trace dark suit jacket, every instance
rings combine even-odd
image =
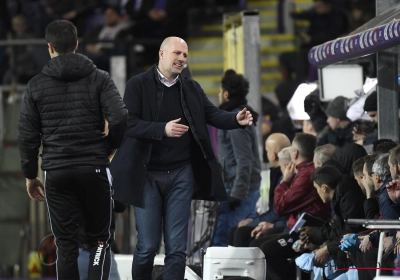
[[[115,199],[134,206],[144,207],[143,203],[144,183],[153,143],[162,140],[166,122],[157,122],[157,118],[162,96],[163,86],[159,80],[157,74],[156,66],[153,66],[150,70],[134,77],[127,83],[124,98],[129,114],[128,123],[124,141],[111,162],[111,171],[113,178],[113,185],[115,192]],[[210,102],[197,82],[181,75],[179,79],[182,106],[194,139],[191,149],[192,163],[196,186],[193,199],[216,200],[226,200],[226,194],[222,179],[212,148],[206,123],[220,129],[234,129],[240,127],[236,120],[236,113],[227,112],[219,109]]]

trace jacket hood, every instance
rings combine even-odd
[[[340,210],[336,208],[336,205],[340,200],[346,193],[351,192],[357,194],[357,196],[364,196],[364,195],[356,180],[355,180],[353,176],[345,174],[346,175],[342,175],[342,177],[339,182],[335,190],[335,192],[334,197],[332,202],[333,206],[335,208],[335,212],[336,211]]]
[[[97,69],[97,68],[89,58],[81,54],[72,53],[59,56],[49,60],[47,64],[42,68],[42,73],[46,75],[60,80],[69,81],[75,81],[80,79],[90,74]]]

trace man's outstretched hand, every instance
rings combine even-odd
[[[180,137],[188,131],[189,127],[185,125],[179,124],[179,123],[181,120],[181,118],[177,119],[176,119],[169,122],[167,124],[164,131],[164,135],[167,137],[176,137],[174,138]]]
[[[239,112],[238,113],[236,117],[237,120],[240,125],[244,126],[248,125],[252,125],[253,121],[253,117],[250,111],[247,110],[247,108],[245,108]]]
[[[44,191],[44,186],[42,182],[41,182],[39,178],[34,178],[36,179],[26,179],[26,185],[28,194],[31,199],[38,201],[40,201],[40,202],[45,200]]]

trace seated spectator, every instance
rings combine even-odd
[[[301,213],[307,212],[324,220],[328,220],[331,215],[331,210],[330,205],[323,203],[312,183],[311,176],[314,170],[314,166],[312,161],[316,144],[316,138],[310,134],[298,133],[293,141],[291,148],[291,162],[284,171],[282,182],[276,187],[274,195],[274,209],[277,214],[288,218],[287,229],[283,229],[283,232],[269,235],[255,240],[251,242],[250,246],[260,247],[266,258],[268,279],[293,279],[295,274],[295,267],[288,263],[287,258],[293,257],[298,254],[291,248],[297,233],[288,234],[288,230],[292,229]],[[297,172],[295,176],[295,169]]]
[[[314,0],[314,7],[307,11],[299,12],[295,12],[291,14],[292,18],[296,20],[307,20],[310,24],[306,33],[299,34],[300,49],[296,52],[283,53],[280,57],[280,62],[284,80],[296,79],[297,81],[302,82],[306,80],[309,70],[308,57],[308,53],[311,48],[315,46],[337,38],[338,37],[347,32],[348,24],[346,13],[334,7],[334,0]],[[295,79],[292,75],[295,74]]]
[[[366,191],[363,185],[363,176],[364,178],[363,170],[365,162],[365,157],[362,157],[353,162],[352,169],[354,177],[362,191],[363,191],[364,195],[366,194]]]
[[[392,149],[398,145],[397,143],[391,140],[387,139],[387,143],[386,141],[381,143],[377,145],[373,149],[373,154],[379,155],[387,153],[389,153],[391,149]],[[384,138],[383,140],[385,140]]]
[[[326,144],[316,148],[314,151],[314,156],[313,161],[315,169],[316,168],[321,167],[325,162],[333,157],[337,150],[337,149],[334,145],[330,144]]]
[[[187,37],[188,15],[189,1],[185,0],[128,0],[125,9],[133,22],[132,35],[136,38],[163,38],[171,36],[176,36],[184,39]]]
[[[113,55],[119,55],[124,54],[125,51],[124,44],[111,42],[117,39],[122,39],[128,37],[128,30],[131,24],[131,22],[123,21],[118,7],[108,7],[105,12],[105,24],[97,27],[93,32],[84,37],[88,43],[86,46],[86,51],[89,58],[93,60],[93,61],[99,69],[109,72],[110,70],[110,57]],[[98,40],[103,41],[111,41],[107,42],[92,43]]]
[[[375,188],[374,183],[372,179],[372,168],[374,163],[376,159],[376,155],[369,155],[364,157],[365,161],[363,168],[363,180],[362,182],[365,190],[366,198],[367,198],[364,203],[364,207],[365,217],[368,219],[379,219],[380,215],[379,205],[375,197]]]
[[[270,228],[276,228],[280,229],[286,227],[286,219],[276,214],[273,209],[274,196],[273,195],[276,187],[282,179],[282,170],[290,161],[290,140],[283,134],[276,133],[269,136],[265,145],[269,162],[271,166],[270,171],[269,209],[269,210],[253,219],[247,219],[240,222],[237,227],[231,228],[229,239],[229,244],[238,247],[247,247],[253,239],[258,238]],[[260,226],[259,230],[255,236],[250,236],[254,229],[259,226]]]
[[[346,172],[345,174],[353,175],[352,170],[352,166],[354,162],[354,161],[367,155],[367,153],[364,147],[360,145],[353,143],[344,146],[343,148],[339,149],[333,157],[333,159],[337,161],[345,168]]]
[[[51,21],[57,19],[69,20],[69,21],[73,22],[77,29],[78,34],[84,34],[86,25],[86,17],[87,13],[94,9],[98,4],[96,0],[84,0],[86,1],[78,0],[42,0],[41,2],[45,10],[47,18]]]
[[[356,123],[352,122],[347,118],[346,113],[348,108],[349,100],[343,96],[339,96],[329,102],[328,106],[325,112],[328,117],[327,122],[329,126],[326,127],[323,132],[319,135],[318,146],[321,145],[330,143],[338,147],[342,147],[349,143],[353,143],[353,129]]]
[[[9,68],[5,75],[3,80],[3,84],[7,84],[16,83],[26,84],[31,78],[38,74],[38,70],[36,64],[35,58],[33,52],[32,46],[26,45],[20,45],[16,46],[8,47],[7,51],[9,58]],[[12,31],[8,38],[11,39],[33,39],[34,35],[27,32],[27,27],[26,18],[22,15],[16,15],[12,20]]]
[[[340,171],[333,166],[324,166],[315,170],[312,175],[312,181],[320,197],[324,203],[331,203],[336,217],[325,223],[323,227],[304,227],[300,229],[300,241],[306,244],[311,243],[318,245],[322,245],[325,241],[327,244],[315,252],[315,256],[313,261],[315,266],[323,267],[330,257],[334,259],[338,267],[341,267],[343,263],[347,263],[345,254],[339,250],[340,241],[345,233],[356,233],[364,230],[363,226],[350,226],[343,221],[350,218],[357,219],[362,219],[365,217],[362,207],[365,197],[355,181],[351,176],[341,174]]]

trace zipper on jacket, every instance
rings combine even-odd
[[[185,110],[185,108],[183,106],[183,96],[182,83],[181,86],[180,91],[181,99],[181,103],[182,109],[187,120],[188,120],[189,126],[190,129],[193,135],[193,136],[200,147],[204,158],[207,159],[207,157],[203,148],[198,138],[193,131],[194,130],[190,128],[190,124],[186,113]]]

